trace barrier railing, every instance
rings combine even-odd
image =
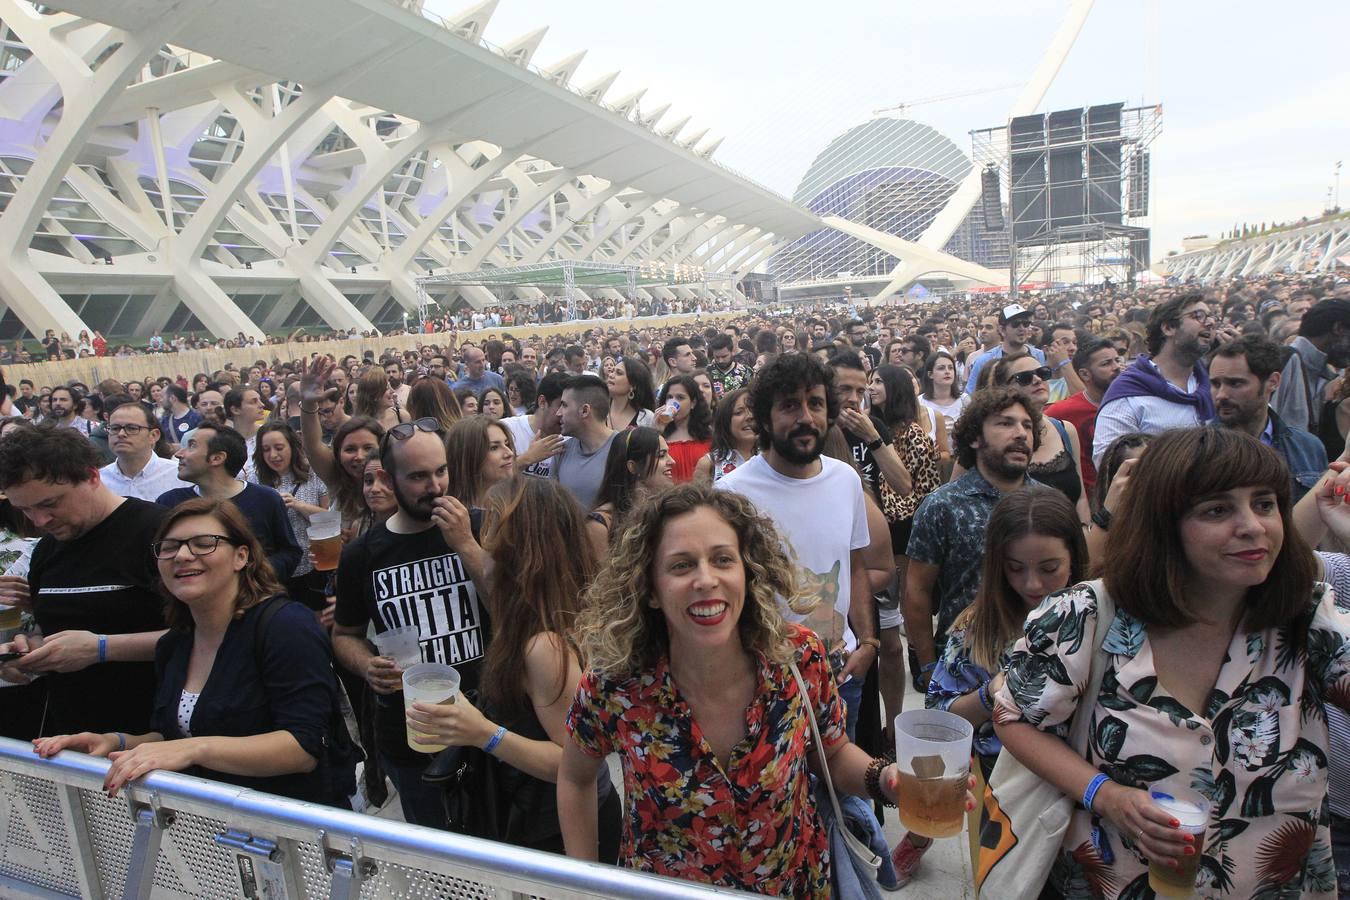
[[[384,898],[480,900],[580,898],[681,898],[736,897],[749,895],[630,871],[300,802],[175,773],[154,773],[110,800],[102,789],[107,761],[67,751],[48,761],[38,758],[27,743],[0,738],[0,896],[47,898],[196,898],[292,900],[324,897],[346,900]]]

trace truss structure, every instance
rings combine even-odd
[[[1245,239],[1223,241],[1209,248],[1167,257],[1163,263],[1168,275],[1181,279],[1209,280],[1239,276],[1250,277],[1281,273],[1350,272],[1350,212],[1302,225],[1278,229]]]
[[[422,304],[418,278],[573,262],[725,272],[730,278],[634,284],[639,297],[737,302],[736,283],[786,242],[821,227],[812,213],[710,159],[720,142],[662,106],[642,106],[643,91],[611,97],[616,72],[575,85],[581,51],[541,66],[534,62],[545,28],[500,45],[482,39],[497,0],[486,0],[447,20],[423,14],[419,0],[230,0],[61,0],[51,3],[0,0],[0,338],[97,329],[110,336],[195,331],[233,337],[317,325],[366,330],[393,324]],[[446,301],[483,304],[541,299],[547,287],[443,282]]]

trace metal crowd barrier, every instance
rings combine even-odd
[[[67,751],[48,761],[37,757],[28,743],[0,738],[0,897],[65,898],[197,898],[291,900],[323,897],[346,900],[446,898],[461,900],[632,898],[636,900],[751,896],[737,892],[649,875],[292,800],[175,773],[154,773],[110,800],[102,789],[107,761]]]

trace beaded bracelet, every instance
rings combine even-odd
[[[885,758],[879,757],[874,757],[864,772],[864,784],[868,794],[873,800],[887,807],[895,808],[897,804],[886,798],[880,788],[880,775],[887,762]]]

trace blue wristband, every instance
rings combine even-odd
[[[126,738],[124,733],[119,732],[115,733],[119,743],[118,750],[121,751],[126,751]]]
[[[977,696],[985,710],[989,712],[993,712],[993,702],[988,691],[988,682],[980,685],[977,691]]]
[[[499,744],[507,732],[506,726],[499,726],[497,730],[488,742],[483,749],[485,753],[491,755]]]
[[[98,663],[106,662],[107,650],[107,635],[101,634],[97,636],[98,644]]]
[[[1110,780],[1106,774],[1098,774],[1090,781],[1083,794],[1082,804],[1085,809],[1095,812],[1093,808],[1093,803],[1098,792],[1103,784]]]

